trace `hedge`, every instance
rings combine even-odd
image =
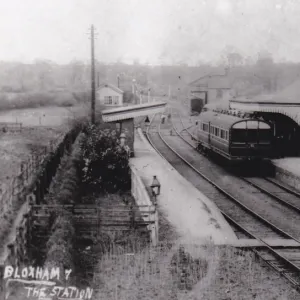
[[[59,205],[77,203],[80,198],[80,192],[79,188],[81,180],[82,158],[82,144],[85,140],[85,136],[82,132],[77,138],[72,148],[71,154],[64,156],[52,184],[51,185],[49,193],[47,196],[47,204],[55,204]],[[52,266],[59,267],[63,270],[68,269],[74,269],[73,255],[75,230],[71,213],[65,210],[61,210],[54,213],[52,212],[49,224],[52,234],[49,239],[46,246],[47,254],[45,264],[48,268]]]

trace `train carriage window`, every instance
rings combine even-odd
[[[220,136],[220,129],[219,128],[215,128],[215,134],[216,136]]]
[[[225,133],[225,139],[228,140],[229,140],[229,132],[227,130]]]
[[[221,135],[220,135],[222,139],[226,139],[225,134],[225,130],[221,129]]]

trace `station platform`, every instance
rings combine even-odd
[[[284,183],[285,183],[300,191],[300,157],[287,157],[289,158],[285,158],[272,160],[272,162],[275,167],[276,174],[276,178]]]
[[[237,243],[237,238],[233,230],[224,218],[215,204],[184,178],[166,161],[153,149],[143,134],[140,128],[135,130],[134,147],[135,157],[130,159],[130,163],[134,166],[145,185],[150,186],[155,174],[161,185],[161,192],[157,197],[158,209],[161,210],[168,220],[174,227],[181,238],[181,242],[192,242],[198,244],[205,244],[212,241],[215,245],[233,245]]]

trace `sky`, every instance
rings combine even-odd
[[[90,49],[89,30],[92,23],[96,29],[95,52],[97,60],[104,62],[121,61],[127,63],[136,62],[154,64],[164,64],[185,63],[193,65],[203,62],[217,64],[228,51],[236,51],[244,57],[255,57],[259,51],[269,51],[276,61],[300,61],[300,0],[294,0],[0,0],[0,61],[11,61],[32,62],[38,59],[45,59],[64,64],[74,60],[88,61],[90,57]]]

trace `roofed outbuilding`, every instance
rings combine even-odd
[[[104,83],[99,86],[96,91],[96,97],[98,101],[99,101],[101,105],[110,106],[122,106],[123,104],[123,97],[124,91],[113,85],[108,83]]]
[[[201,77],[195,80],[189,84],[190,88],[190,99],[198,99],[202,102],[202,106],[209,103],[213,103],[227,99],[231,98],[231,83],[226,70],[224,74],[209,74]]]

